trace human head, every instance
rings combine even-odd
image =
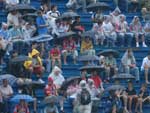
[[[51,8],[52,11],[56,11],[57,10],[57,6],[56,5],[52,5]]]
[[[32,57],[34,57],[34,58],[38,57],[40,53],[39,52],[38,50],[34,49],[33,49],[31,53]]]
[[[117,6],[113,13],[115,16],[118,16],[121,12],[119,8]]]
[[[143,92],[144,91],[147,89],[147,84],[142,84],[141,88]]]
[[[123,22],[125,21],[125,15],[120,15],[120,21]]]
[[[91,88],[94,84],[94,81],[92,79],[88,79],[88,84]]]
[[[24,99],[20,99],[20,102],[19,102],[21,106],[25,106],[25,100]]]
[[[2,83],[3,81],[3,86],[6,87],[7,87],[8,83],[8,80],[7,79],[3,79]]]
[[[85,80],[81,80],[79,84],[79,85],[81,88],[82,89],[86,89],[88,87],[86,86],[87,84]]]
[[[128,49],[127,50],[128,57],[132,57],[132,49],[130,48]]]
[[[133,89],[133,85],[132,81],[129,81],[128,84],[128,89]]]
[[[50,76],[48,79],[48,85],[52,85],[53,84],[53,80]]]
[[[42,16],[42,11],[40,10],[37,12],[38,16]]]
[[[60,76],[58,75],[62,73],[61,69],[57,66],[55,66],[52,71],[53,72],[55,76]]]
[[[78,22],[80,22],[80,17],[78,16],[79,17],[75,17],[75,20]]]

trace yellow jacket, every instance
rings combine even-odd
[[[89,41],[87,44],[87,42],[83,40],[81,44],[81,48],[80,52],[82,53],[86,50],[92,49],[93,47],[92,41]]]

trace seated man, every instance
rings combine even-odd
[[[71,36],[69,39],[65,39],[63,42],[63,51],[62,52],[64,60],[64,64],[67,64],[67,56],[70,55],[73,57],[74,63],[75,64],[76,64],[76,60],[78,55],[78,53],[76,49],[76,45],[74,40]]]
[[[57,62],[58,64],[58,66],[61,67],[61,53],[59,48],[57,48],[59,47],[55,45],[53,49],[52,48],[49,54],[49,57],[52,61],[52,69],[56,64]]]
[[[94,51],[92,40],[91,42],[90,37],[84,37],[86,38],[82,40],[81,45],[81,51],[80,49],[81,54],[86,55],[95,55],[95,49]]]
[[[148,76],[150,73],[150,50],[147,55],[143,60],[141,68],[141,72],[142,70],[145,76],[145,82],[148,84],[150,84],[148,77]]]
[[[0,87],[0,91],[2,94],[4,104],[4,108],[3,109],[5,110],[2,110],[6,112],[5,113],[11,112],[10,111],[9,106],[10,108],[9,104],[9,100],[13,94],[13,90],[11,86],[8,84],[8,80],[7,79],[3,79],[2,83],[3,81],[3,83]]]
[[[136,78],[137,83],[138,82],[140,78],[139,75],[139,70],[137,66],[136,65],[136,61],[132,51],[132,49],[127,49],[124,55],[121,60],[122,66],[123,64],[123,68],[125,72],[125,73],[129,73],[133,74]]]

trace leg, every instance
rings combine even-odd
[[[139,35],[137,34],[135,34],[136,43],[136,47],[139,47]]]
[[[73,56],[74,64],[76,64],[77,59],[78,55],[78,51],[76,50],[73,51]]]
[[[124,66],[124,70],[126,74],[127,72],[129,75],[130,71],[130,67],[128,66]]]
[[[52,69],[55,65],[56,59],[52,59]]]
[[[106,76],[109,81],[110,77],[110,67],[106,67],[105,69],[106,73]]]
[[[138,67],[135,67],[131,69],[131,73],[134,73],[132,74],[136,77],[136,81],[139,81],[140,79],[139,75],[139,71]]]
[[[129,96],[128,100],[129,98],[129,112],[132,112],[132,102],[133,98]]]
[[[145,38],[143,33],[142,35],[142,45],[143,47],[147,47],[147,45],[145,43]]]
[[[67,54],[68,54],[67,50],[64,50],[63,55],[63,59],[65,66],[67,63]]]
[[[149,84],[148,77],[149,69],[145,69],[144,72],[145,78],[145,82]]]

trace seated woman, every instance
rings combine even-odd
[[[143,47],[147,47],[147,45],[145,43],[145,39],[143,29],[141,23],[139,19],[139,17],[135,16],[132,21],[130,25],[130,30],[133,34],[134,32],[134,34],[136,41],[136,47],[139,47],[139,41],[140,43],[139,39],[140,35],[142,39],[142,45]]]
[[[125,73],[129,73],[133,74],[136,78],[137,83],[138,82],[140,78],[139,75],[139,70],[137,66],[136,65],[136,61],[132,51],[132,49],[127,49],[124,55],[121,60],[121,61],[123,68],[123,69]]]
[[[92,40],[91,42],[90,37],[84,37],[86,38],[82,40],[81,45],[81,50],[80,51],[82,55],[95,55],[95,49],[94,51]]]
[[[39,55],[40,55],[39,51],[35,49],[33,49],[30,55],[31,55],[32,61],[33,73],[35,73],[39,79],[39,82],[43,83],[45,82],[41,79],[42,77],[42,75],[45,69],[44,69],[41,59]]]
[[[20,100],[19,104],[16,105],[14,109],[14,112],[12,113],[30,113],[27,103],[26,104],[25,100]]]
[[[144,103],[147,101],[148,103],[150,100],[149,92],[147,88],[147,84],[142,84],[140,91],[138,95],[138,102],[136,104],[135,112],[138,113],[139,113],[138,110],[139,107],[140,113],[143,113],[143,108],[142,110],[143,104]]]

